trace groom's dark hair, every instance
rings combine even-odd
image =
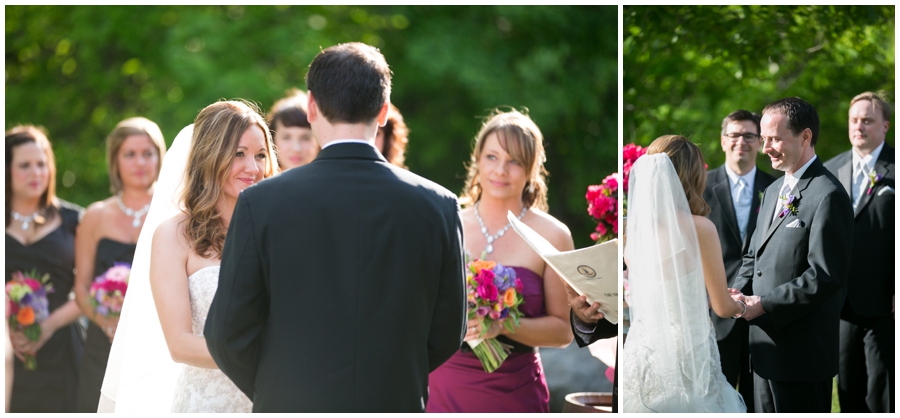
[[[794,135],[798,135],[805,129],[810,129],[812,135],[811,140],[811,146],[815,146],[819,135],[819,129],[820,121],[816,109],[809,103],[798,97],[788,97],[769,104],[763,109],[762,114],[773,113],[779,113],[788,118],[788,126]]]
[[[318,110],[330,123],[368,123],[376,118],[384,104],[389,103],[391,88],[391,72],[385,59],[378,49],[362,43],[346,43],[330,47],[320,52],[311,63],[306,77],[307,89],[312,95]]]

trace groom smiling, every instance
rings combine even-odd
[[[754,377],[754,399],[757,412],[830,412],[832,381],[838,370],[839,315],[843,299],[842,289],[849,272],[853,227],[853,213],[849,198],[840,183],[824,166],[814,152],[819,132],[819,118],[813,106],[797,97],[779,100],[766,106],[760,123],[764,154],[769,156],[774,169],[784,171],[786,175],[766,189],[749,249],[733,287],[741,290],[749,283],[752,296],[741,296],[748,308],[742,317],[751,322],[749,344]]]

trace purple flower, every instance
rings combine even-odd
[[[498,264],[493,270],[495,276],[493,281],[495,285],[501,292],[515,285],[516,275],[515,270],[510,267],[506,267],[502,265]]]
[[[504,319],[508,316],[509,312],[509,308],[504,308],[500,313],[500,315],[499,319]]]
[[[780,198],[785,201],[784,208],[779,215],[779,219],[790,213],[796,215],[797,213],[797,209],[798,199],[793,195],[789,195],[787,198],[781,197]]]
[[[23,306],[28,306],[30,305],[33,298],[32,297],[31,293],[27,293],[21,298],[20,303]]]
[[[881,174],[877,173],[873,170],[872,170],[869,175],[869,187],[867,191],[867,195],[870,195],[877,184],[881,183],[882,179],[883,181],[883,177]]]
[[[485,306],[481,306],[483,307],[479,307],[476,311],[476,314],[481,317],[487,316],[490,311],[490,308]]]

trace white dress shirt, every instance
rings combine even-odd
[[[328,143],[322,147],[323,151],[324,149],[336,144],[351,143],[357,143],[371,145],[374,149],[375,147],[373,142],[357,139],[337,139],[339,140],[334,140]]]

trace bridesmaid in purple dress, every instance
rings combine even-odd
[[[466,344],[449,360],[430,374],[427,412],[549,412],[549,392],[537,347],[565,348],[573,341],[566,295],[561,279],[510,227],[506,214],[511,211],[561,251],[574,249],[574,245],[568,228],[547,213],[543,141],[541,131],[529,117],[515,110],[505,112],[495,111],[478,132],[472,155],[462,202],[469,206],[460,213],[463,223],[466,252],[477,258],[485,251],[486,259],[514,268],[524,287],[524,303],[520,308],[524,315],[519,327],[511,333],[496,323],[481,337],[482,328],[476,319],[469,322],[465,340],[495,337],[514,348],[501,367],[492,373],[485,372],[479,361]]]

